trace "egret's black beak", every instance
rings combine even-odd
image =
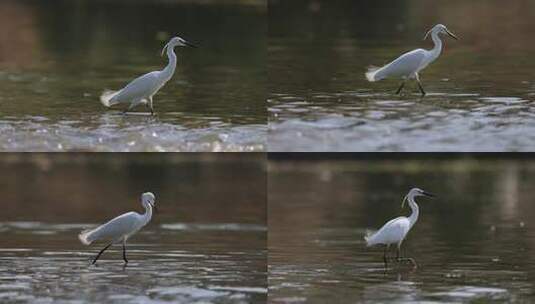
[[[433,194],[423,191],[422,193],[423,195],[431,198],[435,198],[436,196]]]
[[[458,37],[456,36],[448,30],[446,30],[446,31],[448,35],[456,40],[458,40]]]
[[[159,211],[158,210],[155,204],[151,204],[152,207],[155,211],[155,213]]]
[[[185,41],[185,45],[193,48],[198,48],[198,46],[187,41]]]

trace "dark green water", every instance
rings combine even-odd
[[[535,63],[531,58],[535,48],[531,31],[535,27],[534,2],[518,1],[504,9],[501,1],[395,1],[320,1],[312,0],[284,1],[272,0],[269,7],[269,45],[268,49],[269,83],[269,151],[533,151],[535,142],[534,107],[535,86],[533,82]],[[437,23],[443,23],[461,39],[457,40],[444,38],[445,47],[440,57],[420,74],[428,95],[421,99],[415,83],[409,83],[402,96],[394,95],[400,80],[388,80],[372,83],[366,80],[364,74],[369,65],[382,66],[403,53],[418,48],[432,49],[432,41],[422,41],[425,32]]]
[[[94,155],[69,153],[60,155],[5,155],[0,162],[1,171],[13,173],[0,178],[4,197],[0,219],[0,303],[265,303],[267,295],[266,250],[267,235],[265,197],[265,169],[262,155],[204,155]],[[121,246],[114,246],[103,254],[96,266],[90,266],[90,261],[107,243],[99,242],[85,247],[78,239],[78,233],[84,229],[95,226],[123,213],[131,211],[142,212],[139,196],[142,191],[154,191],[158,209],[149,224],[129,239],[127,246],[128,266],[123,268]]]
[[[518,160],[496,159],[477,160],[469,157],[416,159],[379,157],[371,158],[355,155],[354,159],[343,156],[329,158],[325,156],[315,161],[298,161],[299,157],[271,159],[269,167],[269,243],[269,303],[276,303],[490,303],[530,302],[534,300],[534,284],[535,264],[532,258],[535,246],[535,230],[531,219],[535,211],[532,203],[535,197],[535,161],[531,159]],[[410,212],[406,206],[402,211],[400,206],[403,196],[414,186],[436,194],[436,200],[419,198],[420,216],[402,246],[403,254],[416,260],[418,268],[414,269],[406,264],[391,264],[386,273],[382,261],[383,248],[367,248],[363,238],[367,229],[378,229],[390,219]]]
[[[264,2],[246,1],[197,2],[187,1],[49,1],[8,1],[0,3],[2,35],[0,57],[0,150],[19,151],[61,151],[78,150],[101,151],[261,151],[265,149],[266,116],[265,97],[265,56],[266,8]],[[178,65],[175,75],[153,99],[157,117],[121,115],[122,109],[109,110],[100,105],[99,96],[106,89],[118,90],[139,75],[164,68],[168,58],[160,56],[161,49],[170,37],[176,34],[201,46],[197,49],[178,48]],[[134,111],[147,112],[141,105]]]

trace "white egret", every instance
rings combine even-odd
[[[104,91],[100,98],[102,104],[107,107],[122,103],[130,104],[125,113],[137,105],[142,104],[148,105],[152,114],[154,114],[153,103],[153,95],[157,93],[173,75],[177,64],[177,58],[174,52],[174,47],[196,47],[196,46],[179,37],[174,37],[166,44],[162,50],[162,57],[166,49],[169,62],[167,66],[163,70],[150,72],[135,79],[119,91]]]
[[[156,210],[154,193],[146,192],[141,195],[141,202],[145,210],[145,214],[139,214],[135,212],[129,212],[121,215],[94,229],[82,231],[79,235],[79,239],[83,244],[88,245],[97,240],[106,240],[111,242],[99,252],[92,262],[94,265],[103,252],[113,244],[122,243],[123,249],[123,257],[126,266],[128,262],[126,255],[126,240],[148,223],[151,219],[153,211],[153,207]]]
[[[412,212],[408,218],[403,216],[393,219],[388,222],[376,232],[370,235],[364,236],[368,247],[380,244],[384,244],[385,246],[383,260],[384,258],[385,268],[387,267],[387,252],[390,245],[397,244],[397,254],[396,259],[397,261],[408,260],[416,266],[416,264],[412,258],[400,258],[400,247],[407,234],[416,222],[419,215],[419,210],[418,206],[414,200],[415,197],[420,196],[434,197],[435,196],[418,188],[412,188],[404,198],[402,202],[402,209],[406,200],[408,202]]]
[[[371,67],[365,75],[368,81],[373,82],[388,78],[401,78],[402,82],[395,94],[399,94],[403,88],[407,79],[416,79],[419,88],[423,97],[426,94],[420,81],[419,72],[429,65],[432,62],[438,58],[442,50],[442,42],[438,34],[446,34],[457,40],[458,38],[452,33],[443,24],[437,24],[425,34],[424,41],[430,34],[434,43],[434,46],[432,50],[418,49],[405,53],[390,63],[380,68],[375,67]]]

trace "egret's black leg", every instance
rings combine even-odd
[[[384,253],[383,260],[384,258],[385,270],[387,267],[387,255],[388,245],[385,245]]]
[[[415,78],[418,84],[418,86],[422,94],[422,96],[423,98],[426,94],[425,90],[424,90],[422,85],[420,81],[419,75],[417,72],[415,75]]]
[[[400,86],[397,90],[395,94],[398,95],[399,95],[405,84],[405,81],[403,81]]]
[[[103,248],[97,255],[94,259],[92,263],[93,264],[97,263],[96,262],[104,251],[109,248],[112,244],[110,242],[110,244]]]
[[[400,262],[400,258],[401,260],[400,255],[400,248],[398,245],[397,249],[397,253],[396,258],[398,262]]]
[[[418,81],[417,80],[418,86],[422,94],[422,97],[426,95],[426,93],[423,88],[419,80]]]
[[[150,97],[149,100],[148,104],[150,108],[151,114],[152,117],[154,115],[153,102],[152,97]]]
[[[129,105],[129,107],[122,113],[125,114],[133,109],[136,104],[137,103],[133,102]]]
[[[124,242],[123,245],[123,258],[125,262],[126,265],[128,262],[127,258],[126,257],[126,247]]]

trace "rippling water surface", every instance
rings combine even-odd
[[[412,303],[416,301],[430,303],[450,303],[529,302],[534,300],[535,283],[533,279],[535,264],[532,258],[535,242],[535,230],[530,222],[535,211],[531,203],[535,195],[532,185],[535,180],[535,162],[531,160],[515,160],[431,159],[424,160],[397,158],[386,160],[371,159],[339,160],[320,159],[313,162],[288,160],[280,157],[270,161],[269,212],[269,303]],[[408,208],[400,209],[401,200],[411,186],[418,186],[437,195],[435,200],[419,198],[420,217],[402,246],[403,255],[416,259],[417,269],[406,263],[391,263],[386,271],[382,260],[383,248],[367,248],[363,239],[367,230],[377,229],[392,218],[409,213]]]
[[[266,132],[265,82],[265,35],[259,34],[264,32],[265,5],[261,2],[249,1],[205,2],[201,4],[193,1],[103,1],[88,3],[81,1],[55,1],[46,5],[33,1],[9,1],[0,3],[2,29],[7,33],[0,40],[4,47],[0,52],[0,150],[9,151],[246,151],[264,151]],[[158,116],[150,117],[143,106],[135,107],[133,115],[121,115],[123,108],[108,110],[100,104],[99,96],[106,89],[116,90],[123,87],[134,78],[148,72],[162,69],[167,63],[167,57],[160,57],[160,51],[169,38],[177,34],[201,46],[197,49],[177,48],[178,64],[175,76],[154,96],[154,106]]]
[[[269,151],[533,151],[535,147],[534,101],[535,85],[533,81],[534,61],[530,59],[535,47],[530,38],[534,11],[519,3],[506,12],[499,1],[480,3],[457,1],[442,1],[432,4],[425,1],[400,1],[394,4],[387,1],[339,1],[335,3],[320,1],[273,1],[270,10],[269,61]],[[445,23],[451,31],[460,36],[459,40],[444,38],[445,46],[441,56],[420,74],[428,95],[421,99],[415,82],[408,83],[401,96],[394,94],[399,85],[400,80],[388,80],[372,83],[366,81],[364,74],[369,65],[381,66],[407,51],[417,48],[432,48],[432,42],[420,40],[428,28],[437,23]],[[489,28],[485,19],[516,20]]]
[[[15,239],[22,245],[0,248],[0,302],[63,303],[98,302],[119,303],[263,303],[266,297],[265,272],[256,265],[265,264],[265,252],[257,249],[263,246],[266,226],[227,224],[203,224],[203,230],[180,223],[156,225],[149,225],[133,238],[127,248],[128,265],[123,267],[121,245],[105,252],[95,266],[90,266],[90,261],[105,244],[94,245],[91,249],[85,248],[77,241],[77,234],[91,224],[48,224],[37,222],[2,222],[0,226],[3,238]]]

